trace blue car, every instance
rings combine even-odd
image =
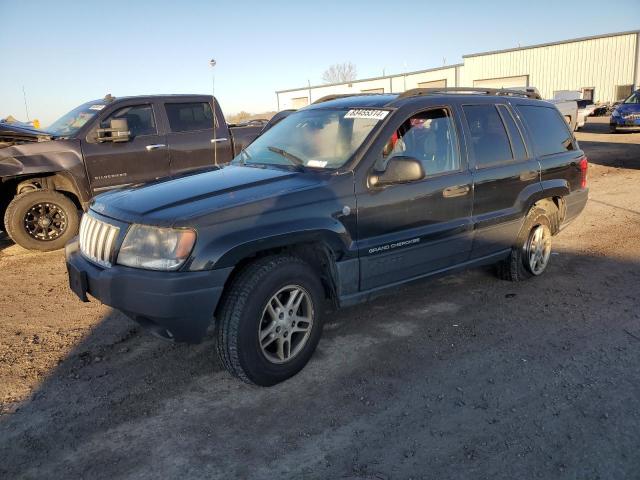
[[[610,123],[610,129],[613,134],[621,130],[640,129],[640,90],[635,90],[631,95],[615,108],[611,116]]]

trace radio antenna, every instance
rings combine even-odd
[[[215,92],[215,77],[214,68],[216,64],[216,60],[212,58],[209,62],[209,66],[211,67],[212,75],[212,93],[213,101],[212,99],[213,117],[213,137],[210,143],[213,143],[214,155],[214,165],[217,166],[217,136],[216,138],[217,130],[216,103]]]

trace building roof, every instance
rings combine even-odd
[[[381,80],[409,75],[432,72],[435,71],[450,69],[463,66],[462,62],[457,64],[448,65],[440,67],[425,69],[407,72],[382,76],[359,79],[347,82],[332,83],[308,86],[288,89],[276,91],[276,93],[283,93],[308,89],[312,89],[342,85],[352,83],[357,83],[369,81]]]
[[[506,49],[482,52],[463,55],[463,59],[472,57],[496,54],[544,47],[564,44],[611,37],[633,34],[639,34],[640,30],[632,30],[623,32],[604,34],[576,38],[552,42],[524,46]]]

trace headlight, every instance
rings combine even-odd
[[[176,270],[184,263],[192,251],[196,238],[195,230],[164,228],[134,224],[129,228],[119,252],[117,259],[117,264],[138,268],[157,270]]]
[[[614,110],[612,113],[612,116],[615,117],[619,117],[620,115],[620,114],[618,110]]]

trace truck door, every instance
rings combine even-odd
[[[511,248],[524,220],[527,199],[536,192],[541,191],[540,174],[540,166],[534,155],[527,150],[523,138],[523,133],[514,119],[511,109],[507,104],[483,103],[462,106],[468,131],[469,149],[473,162],[474,194],[473,217],[475,231],[471,258],[477,258]]]
[[[155,180],[169,175],[169,158],[165,135],[158,132],[157,113],[152,103],[145,103],[119,107],[102,117],[99,123],[87,136],[82,142],[82,149],[91,186],[94,195],[106,190],[122,186]],[[95,128],[108,128],[112,118],[126,118],[130,134],[130,140],[126,142],[97,142]]]
[[[438,107],[414,113],[387,129],[391,136],[380,140],[385,142],[378,152],[372,151],[377,165],[372,170],[382,170],[389,159],[395,156],[407,156],[418,159],[422,163],[426,176],[421,181],[377,187],[366,182],[356,191],[358,206],[358,237],[360,261],[360,289],[366,290],[430,273],[465,261],[468,257],[472,243],[471,213],[472,201],[471,175],[461,152],[457,125],[453,117],[453,109],[449,107]]]
[[[212,134],[214,121],[210,102],[206,101],[198,101],[196,102],[165,102],[164,106],[168,122],[168,137],[171,175],[175,175],[215,165],[227,163],[233,158],[231,138],[225,121],[218,107],[215,120],[217,125],[216,135]]]

